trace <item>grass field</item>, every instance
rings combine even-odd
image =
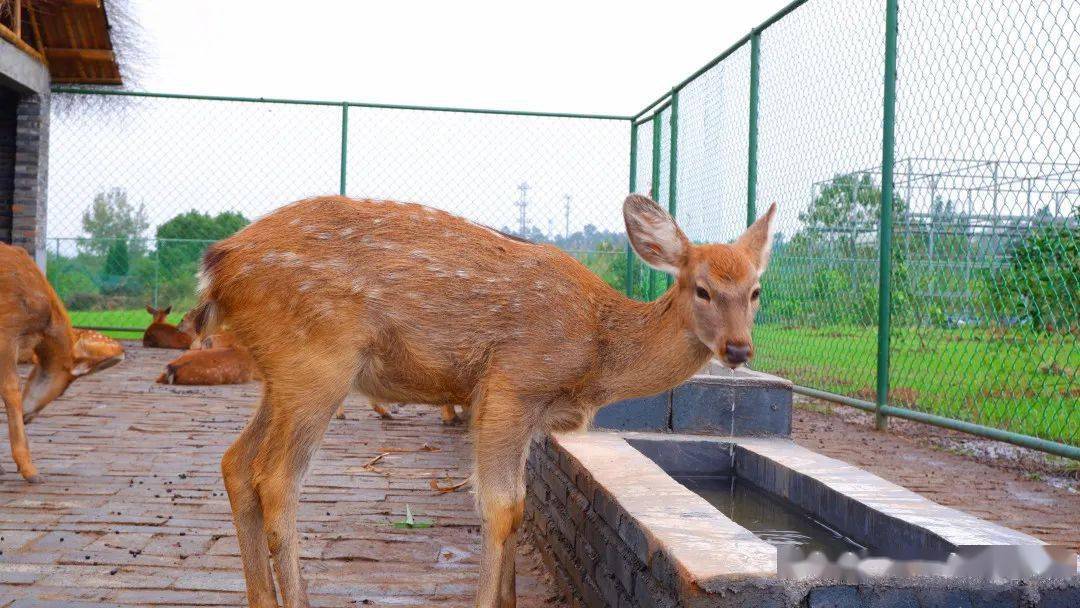
[[[68,311],[74,326],[81,327],[135,327],[144,328],[133,332],[123,331],[101,331],[107,335],[121,339],[137,339],[141,338],[143,330],[151,322],[151,316],[143,309],[135,309],[131,310],[85,311]],[[170,323],[178,323],[185,311],[173,311],[169,318]]]
[[[1044,334],[1015,328],[1003,333],[984,328],[946,329],[926,328],[918,329],[897,329],[891,340],[891,367],[890,400],[891,404],[1076,445],[1080,440],[1080,383],[1077,379],[1080,357],[1075,337],[1067,334]],[[791,328],[764,324],[754,329],[756,358],[754,368],[786,377],[801,385],[873,401],[875,397],[876,329],[872,327]]]
[[[983,328],[946,329],[924,328],[920,330],[900,328],[893,335],[891,354],[892,377],[890,396],[891,404],[1076,445],[1080,440],[1080,356],[1075,337],[1067,334],[1044,334],[1015,328],[1003,333]],[[755,329],[756,369],[784,376],[801,385],[873,401],[875,397],[876,328],[837,326],[809,329],[759,324]],[[74,325],[104,327],[145,327],[151,317],[142,309],[105,311],[71,311]],[[139,339],[141,332],[104,332],[122,339]],[[174,311],[169,321],[178,322],[182,315]]]

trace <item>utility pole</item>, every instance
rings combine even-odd
[[[519,234],[524,237],[526,235],[527,227],[527,210],[528,202],[526,198],[527,192],[530,187],[526,182],[522,182],[518,187],[521,193],[520,200],[516,204],[519,208]]]
[[[568,240],[570,232],[570,209],[572,197],[568,194],[564,195],[565,201],[565,236]]]

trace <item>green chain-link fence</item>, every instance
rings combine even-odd
[[[778,230],[755,335],[757,368],[790,377],[803,393],[834,399],[870,411],[937,424],[1080,459],[1080,353],[1075,346],[1080,329],[1080,4],[1059,1],[913,0],[798,0],[633,117],[549,115],[302,102],[58,93],[54,108],[50,176],[50,275],[78,322],[86,325],[137,328],[148,322],[142,303],[190,305],[194,265],[204,245],[287,200],[328,192],[419,200],[508,231],[564,246],[620,290],[643,300],[660,294],[669,283],[628,254],[619,206],[627,188],[649,193],[670,209],[693,241],[730,241],[770,202],[779,203]]]
[[[176,317],[193,303],[197,264],[205,247],[281,204],[311,195],[339,193],[431,203],[504,231],[563,247],[621,290],[625,279],[625,237],[619,204],[627,189],[627,118],[379,106],[356,104],[63,91],[54,92],[48,228],[49,275],[78,325],[141,331],[151,320],[143,305],[172,306]]]

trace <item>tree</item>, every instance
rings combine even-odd
[[[145,251],[145,244],[141,239],[149,227],[149,222],[143,203],[136,207],[129,203],[126,190],[120,188],[113,188],[95,195],[91,208],[82,215],[82,228],[89,238],[79,240],[79,246],[82,251],[99,256],[106,254],[113,242],[119,239],[131,242],[127,244],[134,255],[142,255]]]
[[[174,216],[156,229],[158,253],[162,271],[168,276],[174,276],[180,273],[194,274],[194,267],[205,249],[210,243],[228,237],[248,224],[248,220],[238,212],[226,211],[213,216],[193,210]]]
[[[998,309],[1008,315],[1014,315],[1029,322],[1038,330],[1050,332],[1069,332],[1080,328],[1080,308],[1077,303],[1080,292],[1080,229],[1073,225],[1050,225],[1033,230],[1008,252],[1005,265],[996,272],[992,297]]]

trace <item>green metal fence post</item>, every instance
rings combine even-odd
[[[343,197],[346,193],[347,177],[347,158],[348,136],[348,103],[344,102],[341,105],[342,109],[341,124],[341,144],[340,157],[339,180],[339,192]]]
[[[746,209],[747,213],[746,222],[747,226],[751,225],[756,219],[756,199],[758,144],[759,71],[760,59],[760,30],[756,29],[750,33],[750,80],[749,103],[748,148],[747,198]]]
[[[881,206],[879,244],[879,299],[877,361],[875,427],[883,431],[887,426],[887,417],[884,410],[888,403],[890,352],[891,288],[892,229],[893,204],[896,100],[898,0],[886,0],[885,58],[883,92],[883,124]]]
[[[634,120],[631,120],[630,137],[630,160],[629,183],[629,192],[632,193],[636,191],[638,156],[637,144],[638,126]],[[628,297],[633,297],[634,261],[634,254],[627,234],[626,256],[625,292]]]
[[[662,125],[661,120],[661,116],[662,112],[658,111],[653,115],[652,122],[652,155],[651,174],[650,195],[653,199],[658,201],[660,190],[660,156],[661,134]],[[655,292],[654,287],[656,271],[650,266],[647,273],[647,299],[652,301],[655,297]]]
[[[676,193],[677,189],[678,129],[679,90],[672,90],[670,125],[669,166],[668,203],[668,212],[674,219],[677,214]],[[666,287],[670,289],[673,282],[672,275],[666,275]]]

